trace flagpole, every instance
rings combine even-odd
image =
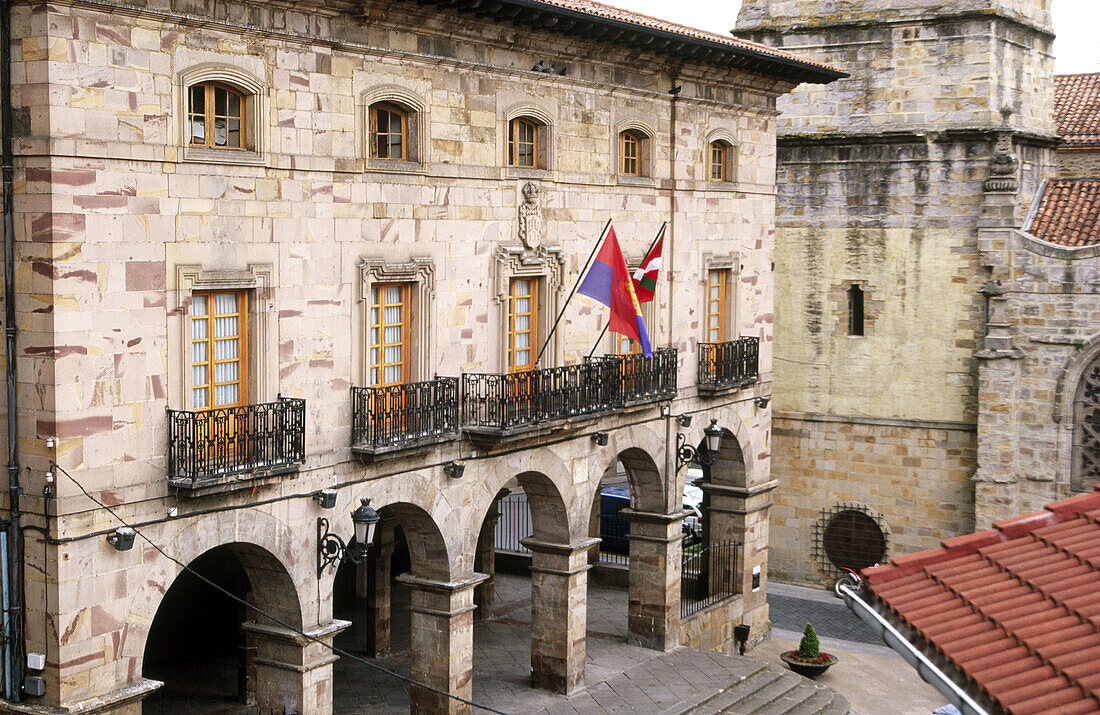
[[[609,218],[602,231],[588,258],[584,267],[580,273],[567,300],[563,305],[540,350],[537,356],[534,364],[538,366],[544,352],[556,330],[569,302],[575,294],[590,265],[612,222],[612,218]]]
[[[667,227],[667,221],[665,221],[643,256],[643,261],[653,249],[664,234]],[[600,334],[593,345],[587,357],[590,359],[599,343],[607,332],[609,327],[610,320],[608,320]]]

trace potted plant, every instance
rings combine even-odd
[[[781,653],[780,657],[794,672],[810,678],[814,678],[826,671],[830,666],[837,662],[837,658],[830,654],[821,652],[819,640],[812,625],[807,623],[800,644],[799,649]]]

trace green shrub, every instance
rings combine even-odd
[[[813,659],[819,657],[820,649],[820,645],[819,640],[813,627],[810,623],[807,623],[800,644],[798,653],[801,658],[806,659]]]

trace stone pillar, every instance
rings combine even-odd
[[[335,635],[351,625],[348,621],[333,620],[328,623],[306,630],[309,638],[281,626],[250,622],[242,624],[242,628],[254,637],[256,644],[255,670],[256,674],[256,705],[259,712],[277,715],[289,715],[333,711],[332,663],[338,659],[326,645],[330,646]]]
[[[480,573],[451,582],[436,581],[405,574],[396,578],[411,588],[411,679],[468,700],[472,697],[472,679],[474,588],[488,577]],[[469,705],[414,685],[410,689],[411,713],[449,714],[469,713]]]
[[[668,651],[680,645],[680,574],[682,555],[682,526],[683,512],[663,514],[624,509],[619,512],[630,520],[630,534],[628,640],[631,644],[663,651]]]
[[[599,540],[589,538],[570,544],[555,544],[530,538],[520,541],[533,552],[531,569],[532,583],[531,660],[533,687],[569,695],[585,687],[587,593],[587,573],[591,566],[588,562],[590,550]]]
[[[392,599],[390,566],[394,550],[393,534],[392,529],[386,532],[384,539],[381,534],[370,551],[368,561],[358,567],[356,589],[359,597],[361,586],[367,601],[368,623],[368,649],[373,657],[380,657],[390,651],[391,635],[391,603]]]
[[[702,484],[703,491],[709,496],[710,506],[704,520],[709,521],[712,544],[734,541],[739,544],[738,567],[735,583],[737,593],[741,595],[745,622],[752,628],[749,640],[750,646],[764,639],[770,630],[766,593],[769,528],[768,511],[772,504],[771,493],[778,485],[778,481],[772,480],[765,483],[746,487]],[[758,585],[753,588],[753,571],[758,569]]]
[[[495,500],[493,507],[483,523],[476,548],[475,567],[479,572],[487,576],[486,580],[475,587],[474,600],[476,608],[474,614],[475,620],[487,620],[492,618],[495,600],[495,533],[499,518],[499,512],[496,507],[497,503]]]

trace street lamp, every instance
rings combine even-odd
[[[325,517],[319,517],[317,523],[318,542],[317,565],[317,576],[319,581],[326,566],[334,566],[346,558],[355,563],[361,563],[365,558],[370,545],[373,541],[376,526],[381,520],[380,514],[369,504],[369,499],[363,498],[360,505],[351,513],[356,543],[355,548],[349,548],[340,536],[329,531],[329,522]]]
[[[711,419],[710,423],[704,430],[704,449],[698,449],[686,443],[686,435],[678,432],[677,439],[677,472],[692,461],[697,462],[704,466],[708,466],[714,463],[717,459],[723,433],[723,429],[717,425],[717,419]]]

